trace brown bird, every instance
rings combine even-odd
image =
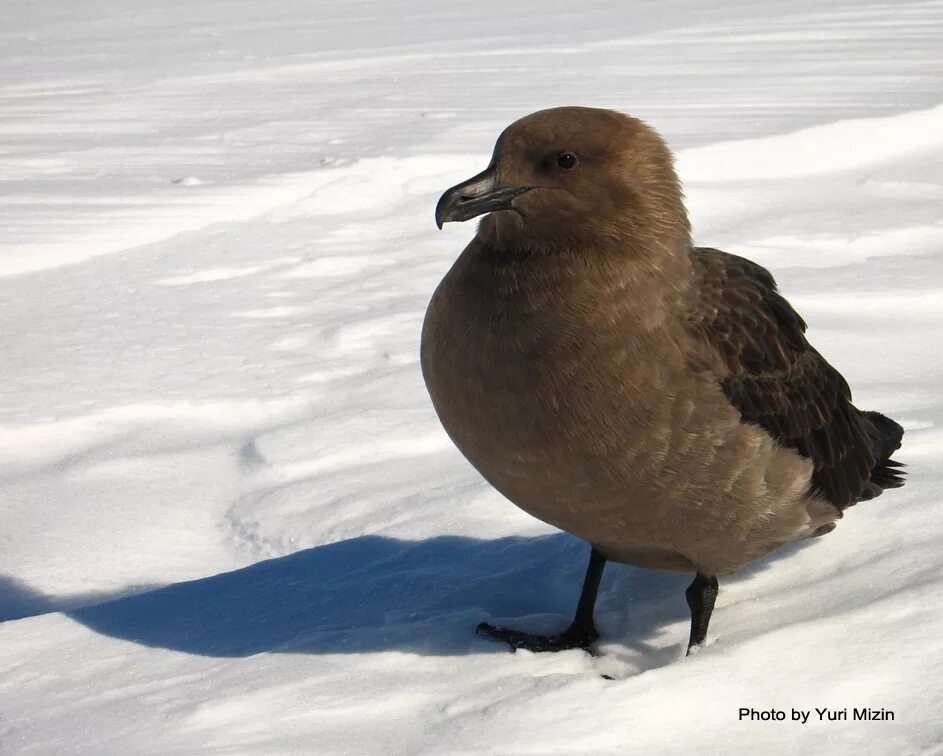
[[[695,247],[672,154],[658,134],[639,120],[608,110],[568,107],[537,112],[512,124],[500,135],[487,170],[445,192],[436,207],[437,225],[488,214],[433,295],[423,325],[421,360],[426,385],[443,426],[461,452],[494,487],[523,510],[592,544],[591,558],[573,623],[559,635],[542,636],[481,624],[478,631],[534,651],[589,647],[598,636],[592,617],[606,560],[696,575],[685,595],[691,611],[690,650],[704,641],[718,589],[717,576],[729,574],[785,544],[829,533],[847,507],[903,484],[901,465],[889,458],[900,445],[904,429],[883,415],[854,408],[846,380],[806,341],[804,321],[780,294],[771,273],[749,260],[714,249]]]

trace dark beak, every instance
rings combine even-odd
[[[511,208],[511,203],[514,198],[527,191],[531,187],[498,187],[495,167],[493,163],[483,172],[447,190],[438,201],[435,213],[436,224],[441,229],[444,223],[451,221],[465,221],[482,214]]]

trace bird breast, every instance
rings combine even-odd
[[[466,252],[441,283],[429,306],[423,327],[422,364],[425,380],[441,422],[459,449],[489,482],[526,511],[560,526],[573,502],[574,491],[609,502],[624,515],[624,500],[636,490],[643,495],[663,484],[657,479],[672,450],[691,446],[683,426],[694,410],[693,392],[682,364],[684,359],[667,321],[656,328],[635,321],[651,318],[651,310],[619,291],[609,292],[583,277],[529,270],[527,277],[483,263]]]
[[[709,371],[692,370],[682,318],[658,316],[657,304],[605,282],[538,269],[525,276],[482,261],[473,246],[461,256],[432,296],[423,326],[421,362],[426,385],[443,426],[461,452],[496,489],[531,515],[595,543],[611,557],[636,564],[686,570],[693,564],[723,575],[782,543],[804,536],[836,514],[807,497],[812,464],[778,444],[758,426],[743,423]]]

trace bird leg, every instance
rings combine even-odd
[[[716,577],[697,573],[692,583],[686,590],[685,594],[691,613],[691,627],[687,655],[691,654],[692,650],[701,645],[705,640],[718,591],[718,582]]]
[[[514,650],[521,648],[535,652],[558,651],[576,648],[587,648],[599,637],[593,619],[594,608],[600,583],[607,559],[593,547],[575,616],[569,627],[561,633],[549,636],[528,633],[512,629],[497,627],[485,622],[478,625],[476,632],[508,643]]]

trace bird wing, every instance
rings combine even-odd
[[[722,391],[744,420],[764,428],[776,441],[813,461],[812,490],[841,509],[878,493],[869,482],[876,460],[865,416],[851,404],[851,392],[845,379],[805,340],[806,323],[778,292],[774,278],[766,269],[746,259],[714,249],[697,247],[691,254],[697,283],[696,304],[692,311],[694,329],[708,344]]]

